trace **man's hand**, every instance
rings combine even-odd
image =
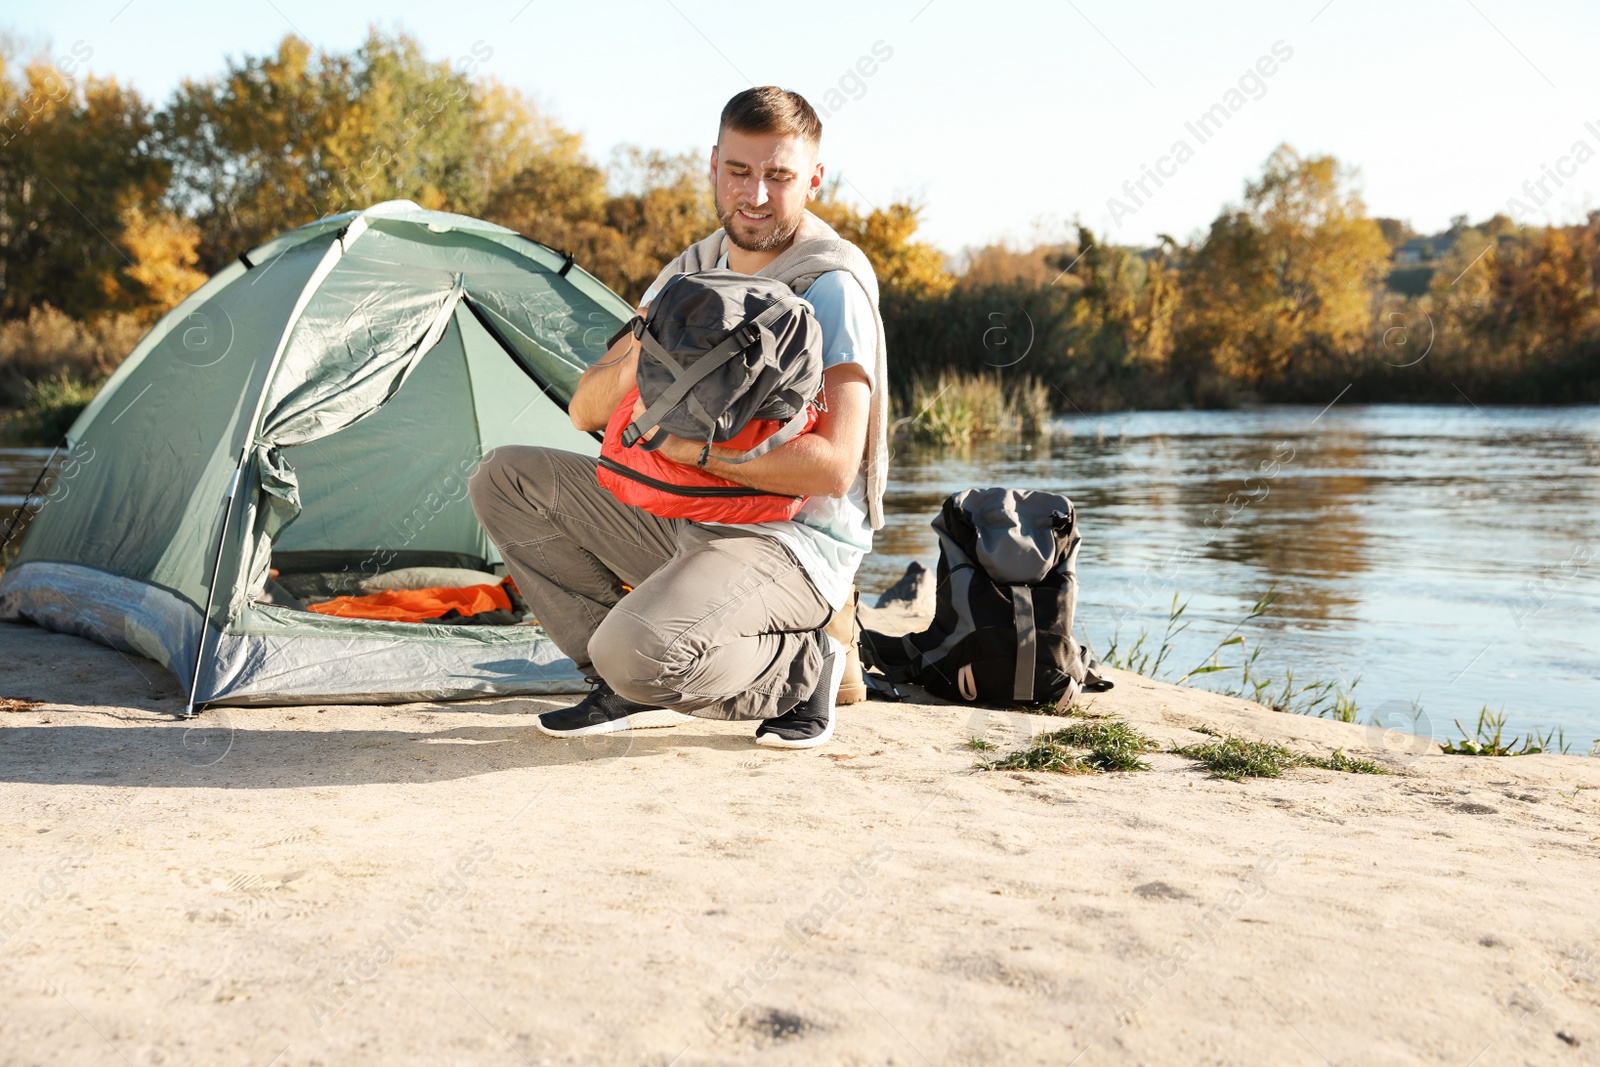
[[[738,455],[737,451],[713,446],[705,470],[736,483],[769,492],[800,496],[845,496],[863,460],[869,410],[870,389],[864,370],[853,364],[841,364],[826,371],[824,378],[825,405],[813,430],[746,464],[729,464],[718,459],[718,453]],[[670,460],[689,466],[696,466],[704,444],[667,435],[658,452]],[[635,417],[643,411],[636,405]]]

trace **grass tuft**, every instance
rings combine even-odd
[[[1311,766],[1348,773],[1387,774],[1386,770],[1372,761],[1356,759],[1346,756],[1340,748],[1327,757],[1318,757],[1296,752],[1276,743],[1227,736],[1218,741],[1172,748],[1172,752],[1198,761],[1211,772],[1211,777],[1237,781],[1252,777],[1279,778],[1286,769],[1301,766]]]
[[[1084,748],[1094,748],[1104,746],[1131,746],[1140,752],[1154,747],[1154,742],[1125,721],[1107,719],[1076,721],[1047,735],[1063,743]]]
[[[983,738],[973,735],[964,742],[964,746],[971,750],[980,751],[992,751],[998,749],[997,745]]]
[[[1480,711],[1475,731],[1469,733],[1457,719],[1456,724],[1463,736],[1460,740],[1443,744],[1443,753],[1473,756],[1513,756],[1557,752],[1565,754],[1570,751],[1570,744],[1565,741],[1563,731],[1551,730],[1541,734],[1535,731],[1519,737],[1504,738],[1503,734],[1507,719],[1503,713],[1491,713],[1486,705]]]
[[[1343,679],[1297,682],[1291,669],[1279,681],[1261,673],[1262,646],[1249,647],[1242,629],[1268,614],[1278,596],[1275,583],[1253,603],[1245,616],[1227,632],[1201,662],[1177,677],[1169,661],[1176,651],[1176,640],[1191,624],[1185,617],[1189,602],[1175,592],[1159,646],[1146,627],[1129,643],[1119,632],[1112,633],[1104,660],[1109,666],[1180,685],[1191,684],[1193,678],[1236,671],[1233,682],[1212,690],[1260,704],[1270,709],[1355,723],[1360,712],[1352,693],[1360,679],[1346,683]],[[1240,658],[1237,664],[1221,662],[1224,656]]]
[[[1038,736],[1028,745],[999,760],[977,764],[980,770],[1025,770],[1072,774],[1146,770],[1149,765],[1138,756],[1157,747],[1155,742],[1127,723],[1115,720],[1086,720]]]
[[[1002,384],[998,376],[944,371],[934,379],[914,378],[905,397],[906,414],[895,422],[897,428],[906,428],[915,441],[947,447],[966,447],[979,438],[999,436],[1035,436],[1047,433],[1053,412],[1050,388],[1028,376]]]
[[[1057,702],[1043,701],[1034,704],[1022,706],[1017,710],[1029,714],[1068,718],[1094,718],[1088,712],[1079,705],[1074,703],[1062,708]]]
[[[1149,764],[1138,757],[1137,753],[1144,750],[1113,745],[1094,747],[1086,758],[1086,762],[1098,771],[1107,772],[1127,772],[1149,770]]]
[[[1308,765],[1330,770],[1348,773],[1384,775],[1390,773],[1387,769],[1370,760],[1352,758],[1346,755],[1342,749],[1336,749],[1329,757],[1305,757],[1305,761]]]
[[[1250,777],[1279,778],[1285,769],[1296,764],[1296,754],[1282,746],[1270,743],[1230,737],[1208,743],[1177,747],[1172,752],[1197,760],[1211,772],[1211,777],[1237,781]]]
[[[1010,770],[1017,771],[1039,771],[1066,774],[1091,774],[1097,772],[1081,755],[1064,746],[1050,740],[1049,735],[1042,735],[1023,748],[1013,752],[1001,759],[982,762],[976,765],[976,769],[994,771]]]

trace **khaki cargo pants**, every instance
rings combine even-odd
[[[820,678],[823,649],[818,631],[833,613],[790,550],[776,539],[744,531],[660,517],[621,502],[597,483],[595,458],[541,447],[503,446],[487,454],[470,482],[470,497],[477,516],[502,555],[515,582],[548,635],[587,677],[599,676],[627,700],[717,719],[767,719],[784,713],[808,697]]]

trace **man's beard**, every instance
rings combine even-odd
[[[738,206],[724,211],[719,204],[718,217],[723,229],[731,243],[742,250],[757,253],[772,251],[781,247],[791,239],[798,227],[805,209],[803,205],[791,218],[783,218],[773,212],[773,227],[766,235],[752,239],[737,232],[733,224],[738,210]]]

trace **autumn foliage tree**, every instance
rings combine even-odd
[[[1269,157],[1260,178],[1246,184],[1243,206],[1222,213],[1185,266],[1179,346],[1189,367],[1209,367],[1229,377],[1256,387],[1288,376],[1312,374],[1318,364],[1355,357],[1367,343],[1372,323],[1372,290],[1385,273],[1391,251],[1378,224],[1366,216],[1361,197],[1350,188],[1351,175],[1331,156],[1303,157],[1284,144]]]
[[[285,37],[274,54],[231,61],[222,76],[184,82],[157,120],[157,154],[173,169],[169,203],[199,224],[201,263],[212,271],[246,249],[280,232],[324,216],[393,198],[410,198],[425,207],[476,213],[486,200],[498,155],[518,154],[517,118],[474,111],[474,81],[447,63],[427,60],[414,38],[373,33],[351,54],[325,54],[294,35]],[[514,107],[495,86],[477,89],[499,108]]]
[[[135,264],[119,240],[125,211],[156,202],[167,184],[167,168],[142,148],[152,131],[150,109],[137,94],[108,79],[79,79],[67,70],[68,64],[39,57],[26,61],[0,49],[0,113],[5,116],[0,153],[0,319],[20,318],[44,303],[78,319],[139,307],[149,296],[138,280],[125,271]]]
[[[1136,367],[1140,372],[1163,374],[1172,351],[1174,317],[1179,297],[1177,273],[1169,263],[1170,238],[1145,256],[1124,248],[1101,244],[1089,229],[1079,226],[1076,253],[1062,252],[1055,258],[1081,282],[1071,321],[1083,334],[1092,357],[1119,367]]]
[[[139,289],[138,317],[150,322],[172,308],[207,280],[207,274],[198,269],[200,231],[196,223],[161,207],[130,201],[124,205],[118,219],[121,228],[118,243],[130,261],[121,273]]]
[[[1567,350],[1600,332],[1600,295],[1596,291],[1597,244],[1600,228],[1593,224],[1583,227],[1541,228],[1522,241],[1498,243],[1484,256],[1487,300],[1477,323],[1481,333],[1515,346],[1524,361],[1542,352]]]
[[[1400,315],[1435,325],[1435,351],[1416,371],[1439,399],[1459,398],[1460,391],[1510,402],[1600,400],[1600,212],[1592,212],[1583,225],[1523,228],[1503,214],[1460,230],[1453,250],[1438,263],[1428,293],[1400,310]]]
[[[429,56],[414,37],[373,31],[357,49],[326,54],[292,34],[266,53],[230,59],[217,74],[187,80],[159,107],[113,80],[81,76],[91,50],[80,42],[56,56],[30,54],[0,38],[0,404],[14,402],[28,382],[64,374],[92,381],[111,370],[143,329],[243,250],[303,223],[393,198],[485,218],[565,252],[625,297],[637,299],[664,263],[717,226],[706,156],[623,146],[602,163],[589,155],[580,136],[480,68],[495,49],[481,42],[451,61]],[[1354,384],[1352,399],[1458,399],[1460,391],[1503,400],[1600,399],[1600,213],[1581,225],[1530,227],[1499,215],[1475,226],[1459,216],[1441,240],[1439,258],[1393,270],[1392,255],[1416,232],[1402,219],[1369,219],[1350,172],[1330,156],[1304,156],[1283,145],[1192,248],[1166,237],[1153,249],[1104,244],[1090,231],[1023,251],[995,245],[970,254],[960,277],[921,235],[922,208],[913,202],[859,205],[832,183],[810,209],[865,252],[879,278],[895,388],[945,372],[1033,377],[1068,409],[1236,403],[1254,396],[1323,400],[1330,382]]]

